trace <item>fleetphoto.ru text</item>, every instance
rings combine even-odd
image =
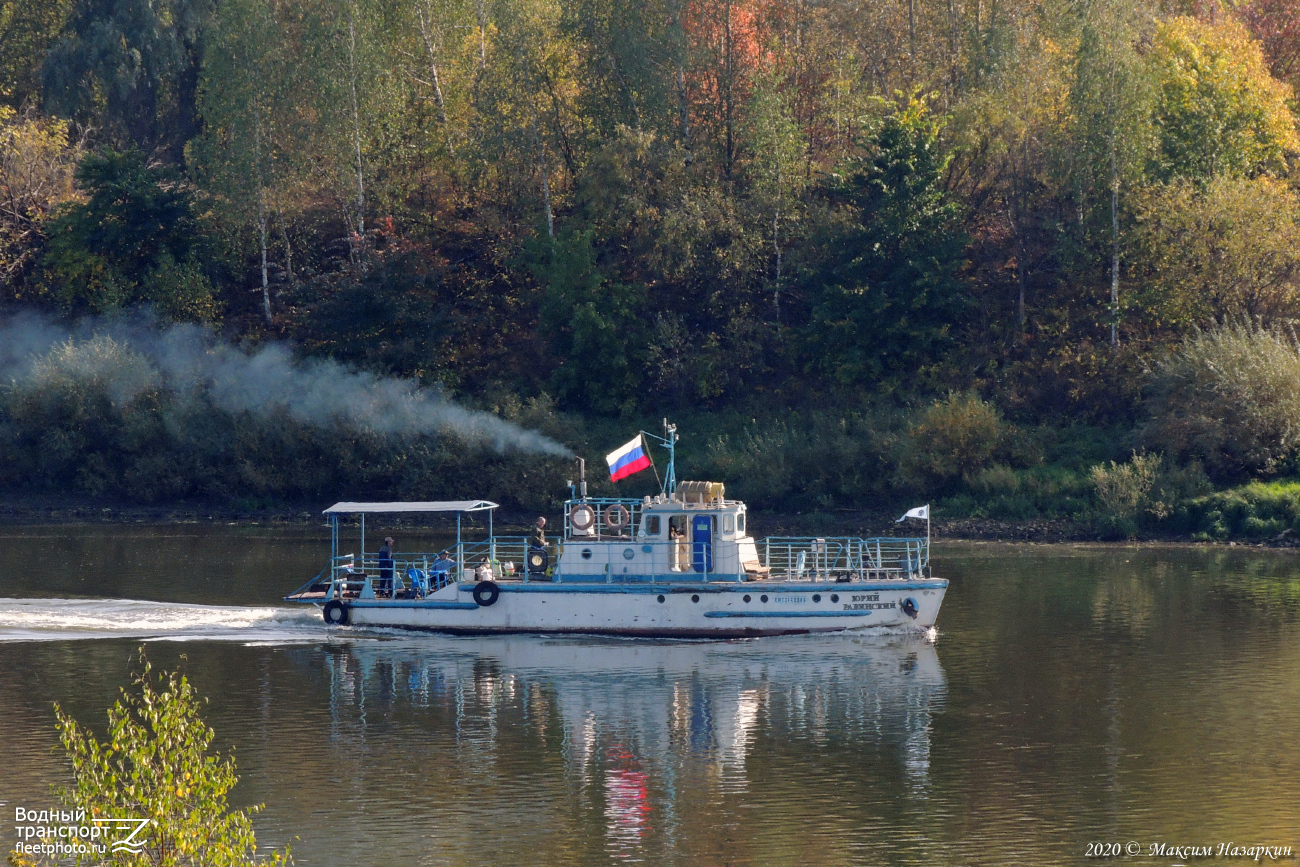
[[[132,818],[103,818],[87,817],[85,810],[66,810],[56,809],[34,810],[17,806],[15,810],[15,852],[25,855],[61,857],[70,857],[125,852],[140,854],[145,848],[144,832],[151,820]]]

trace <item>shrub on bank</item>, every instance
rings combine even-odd
[[[1236,539],[1259,540],[1274,539],[1285,534],[1289,536],[1300,535],[1300,481],[1290,480],[1265,483],[1258,482],[1183,500],[1161,524],[1165,528],[1201,541]]]
[[[836,507],[871,507],[892,494],[889,484],[888,434],[897,422],[887,414],[814,412],[752,422],[736,431],[709,435],[702,451],[686,449],[678,476],[725,480],[729,493],[759,508],[802,511]]]
[[[1158,368],[1154,379],[1151,420],[1143,434],[1146,441],[1180,463],[1199,460],[1212,477],[1229,480],[1248,475],[1276,474],[1294,459],[1300,447],[1300,350],[1294,335],[1241,320],[1210,331],[1197,332]]]
[[[958,480],[970,477],[991,462],[1008,432],[997,408],[973,394],[953,394],[921,411],[901,441],[897,457],[901,486],[929,490],[949,489]]]
[[[1056,519],[1077,517],[1092,507],[1092,488],[1086,476],[1066,467],[1043,465],[1017,469],[1003,464],[995,464],[976,473],[967,482],[964,490],[943,502],[942,510],[945,515],[1015,521],[1039,518]]]
[[[1107,465],[1095,465],[1089,474],[1100,504],[1099,523],[1104,529],[1132,538],[1138,533],[1137,518],[1154,507],[1151,495],[1163,463],[1163,456],[1134,454],[1130,460],[1121,464],[1112,461]]]

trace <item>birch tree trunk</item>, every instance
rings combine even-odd
[[[778,325],[780,321],[780,299],[782,275],[782,250],[779,241],[779,229],[780,207],[776,206],[773,213],[773,242],[775,257],[774,313],[774,318]]]
[[[1119,180],[1115,142],[1115,132],[1113,128],[1110,140],[1112,247],[1111,254],[1111,286],[1110,293],[1112,320],[1110,340],[1112,348],[1118,348],[1119,290],[1119,246],[1120,242],[1118,212]]]
[[[548,238],[554,240],[554,231],[547,165],[544,148],[542,147],[536,121],[536,109],[534,108],[531,115],[530,125],[531,135],[536,151],[541,180]]]
[[[680,123],[683,145],[687,153],[686,164],[690,165],[692,161],[692,148],[689,112],[689,102],[685,76],[685,60],[687,48],[687,39],[679,3],[673,3],[672,10],[677,44],[675,53],[676,65],[676,85],[679,105]]]
[[[269,287],[268,252],[268,214],[266,204],[261,151],[261,115],[258,101],[255,96],[253,103],[254,141],[254,158],[257,189],[258,222],[261,260],[261,290],[263,298],[264,315],[268,325],[272,325],[272,314]]]
[[[482,71],[486,69],[486,29],[487,21],[486,0],[476,0],[475,8],[479,37],[479,70]]]
[[[365,232],[364,214],[365,210],[365,189],[364,172],[362,156],[357,79],[356,46],[356,2],[349,2],[348,45],[349,80],[353,123],[353,137],[357,191],[356,206],[356,255],[360,256],[360,245],[364,242]]]
[[[417,9],[421,38],[427,53],[430,72],[430,79],[429,83],[432,87],[440,123],[446,127],[448,121],[443,94],[440,84],[438,65],[438,57],[439,41],[433,27],[432,20],[433,16],[429,3],[425,0]]]

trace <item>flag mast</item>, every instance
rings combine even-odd
[[[669,495],[675,493],[677,482],[675,472],[675,443],[678,438],[676,424],[671,425],[666,418],[663,420],[664,436],[658,436],[643,430],[639,433],[649,440],[656,442],[669,451],[668,463],[662,485],[662,493]]]

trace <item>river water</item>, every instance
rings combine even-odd
[[[245,527],[78,527],[0,528],[0,733],[0,846],[13,846],[12,809],[54,807],[51,786],[69,780],[53,727],[53,702],[99,730],[141,644],[157,667],[182,666],[203,696],[220,750],[234,748],[241,777],[233,803],[266,805],[253,821],[262,847],[292,846],[297,863],[313,865],[591,865],[633,862],[674,865],[1083,864],[1091,844],[1138,845],[1144,855],[1103,860],[1150,864],[1188,863],[1150,846],[1300,845],[1300,559],[1294,553],[1232,549],[939,544],[935,572],[952,580],[936,634],[773,638],[717,642],[380,635],[326,629],[313,608],[288,608],[278,598],[320,570],[328,538],[313,530]]]

